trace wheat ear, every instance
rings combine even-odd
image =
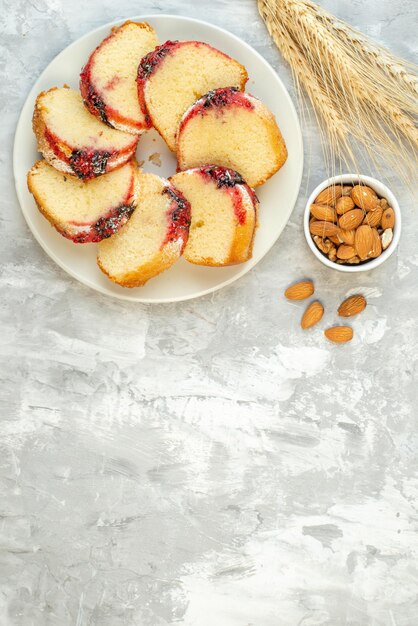
[[[418,147],[418,132],[415,120],[418,109],[417,100],[414,96],[418,86],[418,79],[412,70],[412,65],[403,62],[318,6],[310,0],[258,0],[259,11],[273,39],[292,69],[298,91],[302,86],[310,99],[317,117],[330,146],[326,157],[337,158],[352,167],[356,145],[362,145],[364,154],[375,164],[382,157],[407,180],[413,167]]]

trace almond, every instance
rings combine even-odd
[[[353,295],[348,298],[342,302],[338,309],[338,315],[342,317],[351,317],[356,315],[363,311],[367,307],[367,302],[363,295]]]
[[[339,225],[341,229],[347,230],[354,229],[362,223],[364,216],[364,212],[360,209],[354,209],[349,211],[343,215],[339,218]]]
[[[345,326],[336,326],[328,328],[324,332],[325,336],[331,341],[337,343],[342,343],[347,342],[351,340],[353,336],[353,331],[351,327]]]
[[[334,206],[336,201],[342,194],[342,187],[337,185],[338,186],[332,185],[319,193],[315,200],[315,204],[324,204]]]
[[[338,237],[339,236],[330,236],[329,239],[332,243],[338,246],[339,246],[341,242]]]
[[[314,286],[312,281],[301,281],[287,288],[284,295],[287,299],[292,300],[302,300],[307,298],[311,296],[314,292]]]
[[[331,207],[327,205],[312,204],[310,210],[312,215],[318,220],[328,221],[332,222],[336,222],[337,218],[335,210]]]
[[[344,185],[342,188],[342,196],[351,196],[351,194],[353,187],[350,185]]]
[[[336,208],[337,214],[342,215],[348,211],[352,210],[355,206],[354,202],[350,196],[341,196],[336,202]]]
[[[389,228],[385,230],[381,236],[381,241],[383,250],[384,250],[389,246],[392,241],[393,237],[393,232],[391,228]]]
[[[389,228],[393,229],[393,228],[395,224],[395,214],[393,208],[389,207],[388,208],[384,210],[381,221],[382,228],[385,230]]]
[[[355,230],[353,229],[349,230],[339,229],[337,235],[337,237],[340,241],[340,243],[344,243],[350,245],[354,245],[355,235]]]
[[[373,238],[372,229],[367,225],[363,225],[356,229],[355,238],[355,248],[358,256],[363,260],[367,258],[370,254],[372,250],[373,244]]]
[[[307,329],[313,326],[318,323],[321,319],[324,313],[324,309],[322,305],[319,301],[314,301],[308,306],[303,315],[301,321],[301,325],[302,329]]]
[[[360,207],[366,211],[371,211],[375,210],[378,205],[378,197],[374,190],[369,187],[362,185],[355,185],[352,190],[351,196],[355,204]]]
[[[380,206],[376,210],[368,212],[365,217],[363,221],[363,224],[367,224],[371,227],[376,227],[380,225],[382,217],[383,210]]]
[[[375,258],[379,256],[382,252],[382,243],[378,232],[376,228],[372,228],[372,236],[373,240],[372,243],[372,247],[370,255],[371,258]]]
[[[321,237],[327,237],[336,235],[338,231],[338,227],[334,223],[326,221],[314,221],[316,222],[311,222],[309,228],[312,235],[317,235]]]
[[[337,257],[344,260],[349,259],[355,256],[356,255],[356,251],[353,246],[347,245],[348,244],[343,244],[338,247],[337,252]]]

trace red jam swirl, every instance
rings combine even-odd
[[[251,110],[255,105],[249,100],[247,95],[243,93],[236,87],[227,87],[210,91],[195,102],[182,119],[180,124],[179,133],[181,133],[184,127],[190,120],[199,115],[203,116],[213,109],[222,114],[223,110],[231,106],[237,106]]]
[[[118,151],[114,150],[109,151],[103,150],[98,150],[93,148],[79,149],[74,148],[69,156],[59,147],[59,138],[47,128],[44,129],[44,137],[56,157],[62,161],[70,165],[73,172],[77,177],[84,180],[88,180],[99,176],[107,171],[107,165],[109,160],[116,155],[121,155],[127,152],[132,152],[134,147],[136,147],[138,139],[134,139],[134,145]]]
[[[181,44],[177,41],[171,41],[169,40],[156,48],[142,58],[139,64],[137,72],[137,88],[139,105],[141,110],[145,116],[147,124],[151,127],[152,123],[149,113],[148,113],[144,95],[145,81],[154,73],[156,69],[172,51]]]
[[[162,193],[167,195],[172,199],[167,213],[167,217],[169,223],[165,238],[161,246],[161,250],[167,243],[181,239],[182,243],[181,252],[182,253],[188,240],[191,220],[191,208],[189,203],[182,193],[172,185],[164,187]]]
[[[78,233],[70,232],[57,228],[62,235],[76,243],[96,243],[115,234],[128,220],[132,214],[135,208],[135,204],[132,200],[134,191],[135,181],[134,171],[133,170],[129,187],[125,197],[119,205],[109,210],[108,213],[101,217],[94,223],[82,223],[74,221],[70,222],[72,225],[77,227],[86,226],[85,230],[79,231]]]
[[[170,54],[173,50],[179,46],[179,41],[172,41],[168,40],[163,44],[157,47],[152,51],[145,55],[141,60],[138,67],[137,76],[138,80],[143,81],[149,78],[150,75],[154,73],[157,67],[161,65],[166,56]]]
[[[137,122],[120,114],[117,110],[105,103],[102,96],[94,85],[91,77],[92,67],[92,63],[94,58],[95,52],[105,44],[109,37],[102,42],[102,43],[91,56],[84,68],[82,70],[80,76],[80,91],[84,102],[89,111],[110,127],[114,129],[114,125],[110,121],[108,117],[122,125],[126,124],[134,127],[140,130],[144,128],[151,128],[151,123],[146,112],[140,104],[141,111],[146,118],[144,123]],[[118,76],[114,76],[104,88],[111,91],[120,80]]]
[[[113,128],[113,127],[108,118],[108,108],[101,97],[95,89],[91,81],[91,59],[90,59],[80,74],[80,91],[84,102],[90,112],[100,118],[102,122]]]
[[[223,189],[229,194],[233,203],[234,212],[240,225],[244,224],[246,220],[247,212],[244,205],[242,195],[242,190],[240,187],[245,189],[249,195],[255,208],[258,203],[258,199],[255,193],[245,182],[245,181],[239,173],[232,169],[221,166],[206,166],[199,169],[199,173],[207,180],[215,181],[218,188]]]
[[[90,225],[84,230],[77,233],[72,233],[64,230],[60,231],[63,236],[71,240],[75,243],[96,243],[113,235],[126,223],[132,214],[135,208],[133,204],[127,205],[122,204],[112,209],[105,215],[101,217],[95,223]],[[83,225],[72,221],[73,226],[84,226]]]

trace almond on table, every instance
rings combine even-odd
[[[350,341],[353,337],[353,329],[348,326],[336,326],[328,328],[324,332],[325,336],[331,341],[335,343],[344,343]]]
[[[322,319],[324,312],[324,308],[322,304],[318,301],[314,301],[308,306],[303,315],[301,321],[301,325],[302,329],[306,329],[310,328],[318,323]]]
[[[314,286],[312,281],[301,281],[287,288],[284,294],[287,299],[292,300],[302,300],[307,298],[311,296],[314,292]]]
[[[364,296],[360,295],[353,295],[348,298],[341,303],[338,309],[338,315],[341,317],[351,317],[356,315],[363,311],[367,307],[367,302]]]

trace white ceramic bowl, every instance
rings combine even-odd
[[[399,205],[395,197],[388,187],[381,182],[371,177],[353,174],[342,174],[325,180],[314,189],[307,202],[304,215],[304,231],[307,242],[314,255],[325,265],[333,269],[343,272],[363,272],[371,270],[377,267],[390,257],[396,248],[400,239],[401,225],[401,213]],[[321,191],[333,184],[353,184],[361,183],[371,187],[381,197],[386,198],[390,206],[394,209],[395,215],[395,225],[393,231],[393,239],[389,246],[382,253],[379,257],[358,265],[346,265],[338,264],[329,260],[316,246],[309,230],[310,206]]]

